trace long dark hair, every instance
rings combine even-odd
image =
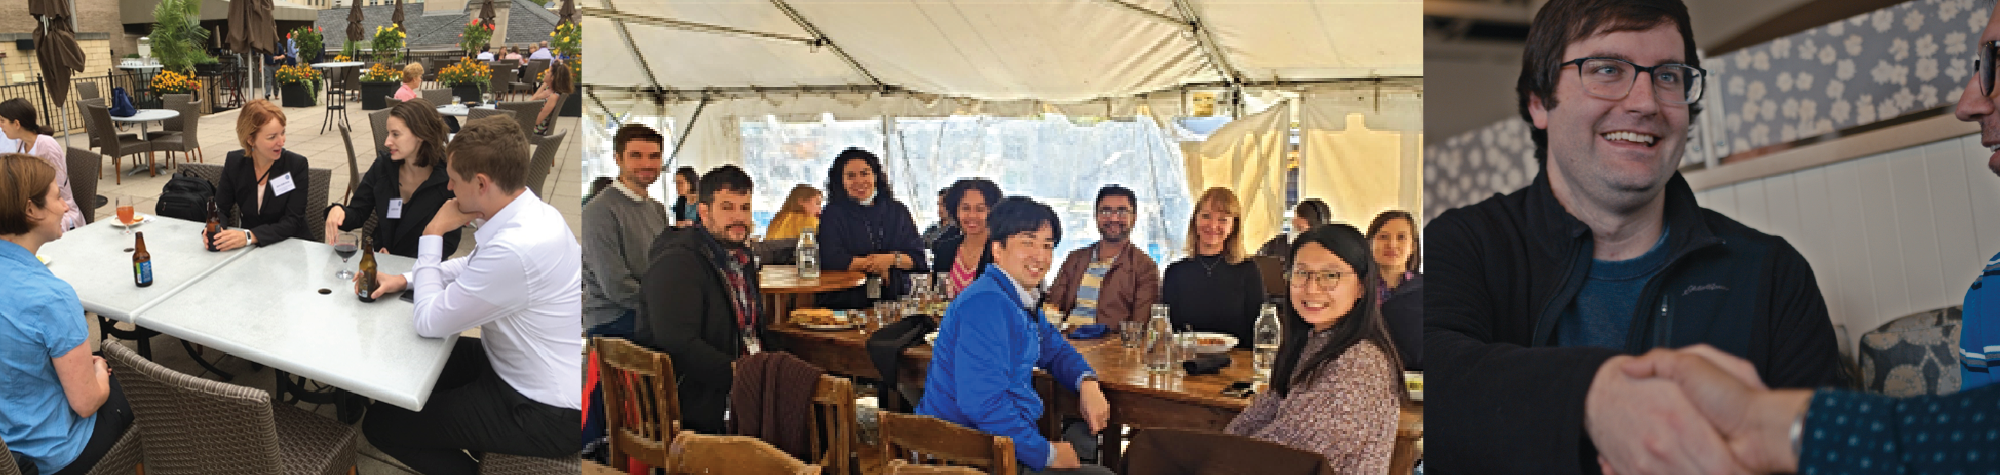
[[[1287,262],[1297,263],[1296,253],[1307,243],[1317,243],[1348,263],[1360,274],[1353,285],[1362,285],[1360,296],[1351,309],[1332,326],[1331,342],[1312,354],[1303,354],[1312,328],[1289,303],[1278,307],[1282,323],[1281,341],[1272,374],[1272,387],[1280,397],[1286,396],[1295,385],[1306,381],[1325,366],[1354,346],[1365,341],[1374,343],[1389,362],[1381,369],[1394,383],[1398,397],[1407,402],[1409,397],[1398,371],[1402,366],[1397,350],[1386,329],[1386,324],[1377,307],[1375,292],[1367,286],[1376,281],[1379,270],[1373,260],[1370,246],[1359,230],[1347,224],[1336,223],[1316,227],[1302,234],[1292,248]],[[1296,381],[1293,376],[1296,368],[1304,368],[1297,372]]]
[[[31,103],[23,99],[15,98],[0,103],[0,118],[19,122],[23,128],[40,135],[51,135],[52,131],[48,126],[38,123],[36,110]]]
[[[1412,228],[1411,237],[1411,253],[1405,264],[1405,271],[1415,271],[1421,265],[1421,244],[1416,228],[1416,222],[1411,212],[1400,210],[1389,210],[1378,214],[1371,223],[1368,230],[1367,238],[1373,240],[1382,227],[1392,220],[1400,219],[1409,222]]]
[[[836,156],[829,170],[826,187],[829,203],[857,203],[856,199],[848,195],[845,191],[842,174],[845,164],[852,160],[862,160],[872,169],[876,177],[874,202],[861,204],[870,205],[886,203],[893,200],[887,174],[879,158],[873,153],[861,148],[856,147],[846,149]]]
[[[389,116],[402,120],[411,133],[420,140],[420,147],[410,161],[411,165],[419,167],[431,167],[446,163],[447,156],[445,150],[448,143],[447,127],[433,105],[422,98],[402,102],[389,109]]]
[[[991,181],[983,178],[960,179],[948,188],[944,199],[947,215],[954,222],[960,222],[957,209],[958,205],[962,203],[968,191],[978,191],[982,194],[982,198],[989,210],[1001,200],[1002,192],[998,185]]]

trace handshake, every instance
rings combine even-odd
[[[1674,350],[1656,349],[1640,357],[1619,356],[1606,361],[1597,371],[1586,397],[1585,428],[1600,455],[1598,461],[1605,474],[1702,473],[1787,473],[1797,471],[1798,457],[1794,443],[1796,426],[1803,423],[1804,413],[1814,393],[1809,390],[1771,390],[1765,386],[1750,363],[1704,344]]]

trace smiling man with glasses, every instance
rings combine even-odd
[[[1543,170],[1529,187],[1439,215],[1429,227],[1425,343],[1430,401],[1428,465],[1439,473],[1585,473],[1608,469],[1622,473],[1720,473],[1740,471],[1726,443],[1670,381],[1632,378],[1617,370],[1617,364],[1654,348],[1678,348],[1703,342],[1753,363],[1758,376],[1774,388],[1839,383],[1839,358],[1829,316],[1809,264],[1786,240],[1757,231],[1699,206],[1688,183],[1676,172],[1705,87],[1686,6],[1677,0],[1554,0],[1540,9],[1531,28],[1516,89],[1522,118],[1528,122]]]
[[[1137,217],[1137,200],[1132,190],[1115,184],[1102,187],[1097,194],[1093,213],[1101,239],[1097,243],[1077,249],[1067,255],[1051,288],[1048,303],[1073,316],[1090,316],[1115,331],[1121,322],[1143,322],[1149,318],[1148,310],[1159,299],[1160,273],[1156,262],[1130,241]]]

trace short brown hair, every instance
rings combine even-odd
[[[261,127],[273,119],[277,120],[281,126],[287,125],[286,116],[280,107],[264,99],[257,99],[246,104],[239,113],[236,129],[240,145],[247,155],[252,148],[252,138]]]
[[[503,190],[509,192],[517,191],[524,187],[529,159],[529,151],[524,132],[513,118],[502,115],[473,120],[463,126],[446,150],[448,166],[468,182],[474,174],[484,174]]]
[[[1204,206],[1213,207],[1218,211],[1234,217],[1231,228],[1223,244],[1222,256],[1226,262],[1233,265],[1242,262],[1246,256],[1242,244],[1242,228],[1243,210],[1237,197],[1230,189],[1223,187],[1212,187],[1205,191],[1196,202],[1189,223],[1187,234],[1188,240],[1187,249],[1190,255],[1196,255],[1199,250],[1197,228],[1200,214]]]
[[[1538,160],[1547,160],[1547,130],[1535,128],[1529,110],[1530,96],[1539,97],[1545,109],[1554,109],[1557,105],[1554,93],[1558,83],[1564,52],[1569,44],[1607,33],[1647,30],[1668,22],[1675,24],[1683,40],[1684,54],[1683,64],[1700,67],[1687,7],[1679,0],[1552,0],[1541,8],[1531,25],[1516,87],[1519,115],[1530,124],[1531,137],[1536,146],[1535,155]],[[1690,118],[1700,111],[1698,104],[1690,104]]]
[[[620,127],[615,133],[613,138],[614,152],[614,159],[622,159],[623,153],[632,141],[644,141],[659,144],[664,148],[665,137],[657,131],[651,127],[639,124],[627,124]]]
[[[28,154],[9,153],[0,155],[0,235],[16,235],[28,233],[34,226],[27,214],[28,207],[48,208],[47,195],[56,178],[56,169],[40,158]]]
[[[415,136],[422,142],[416,156],[412,158],[411,164],[418,167],[429,167],[446,162],[445,148],[448,138],[446,131],[447,127],[433,105],[420,98],[402,102],[390,109],[390,117],[401,119]]]

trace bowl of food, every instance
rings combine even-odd
[[[1197,332],[1182,333],[1182,338],[1189,339],[1192,343],[1194,351],[1198,354],[1226,353],[1232,349],[1239,343],[1239,339],[1232,335],[1221,333]]]
[[[791,312],[791,321],[803,328],[814,330],[833,330],[848,329],[853,327],[852,323],[843,312],[818,308],[811,308],[807,309],[797,309]]]

